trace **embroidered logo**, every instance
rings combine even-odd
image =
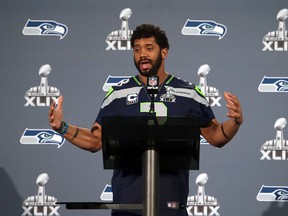
[[[131,94],[127,95],[126,100],[126,104],[129,105],[138,103],[138,94],[136,93]]]
[[[172,91],[171,87],[165,86],[166,90],[166,94],[162,94],[160,97],[160,101],[163,102],[169,102],[176,103],[176,97],[172,94],[171,93],[171,89]]]

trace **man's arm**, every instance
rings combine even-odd
[[[227,103],[226,107],[227,107],[228,111],[227,116],[229,119],[223,123],[219,123],[216,119],[213,119],[208,127],[202,128],[201,127],[201,132],[204,137],[207,141],[209,143],[214,146],[218,147],[222,147],[223,146],[227,143],[235,136],[241,125],[243,121],[243,118],[241,105],[237,97],[234,95],[230,93],[226,92],[224,92],[224,97]]]
[[[50,107],[48,116],[50,125],[52,129],[62,134],[64,137],[66,139],[71,143],[78,147],[88,151],[95,152],[99,151],[102,147],[101,132],[101,127],[96,121],[94,124],[91,130],[90,130],[86,128],[81,128],[71,124],[69,124],[63,121],[63,112],[62,107],[64,98],[61,95],[58,100],[58,104],[56,108],[54,102]]]

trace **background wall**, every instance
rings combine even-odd
[[[190,196],[196,195],[197,191],[195,180],[199,174],[204,172],[208,174],[209,179],[205,186],[207,195],[217,198],[220,206],[218,213],[223,216],[232,215],[275,216],[286,215],[288,211],[287,195],[281,203],[273,200],[263,202],[256,199],[262,185],[282,187],[288,191],[287,157],[266,159],[262,159],[261,147],[266,141],[275,139],[277,133],[273,125],[278,118],[288,118],[287,109],[287,87],[281,92],[260,92],[258,88],[264,76],[288,79],[288,67],[287,51],[264,51],[263,37],[269,32],[277,31],[279,22],[276,17],[280,10],[288,7],[287,0],[241,0],[237,1],[221,0],[214,1],[204,0],[183,0],[133,1],[129,0],[113,1],[88,0],[84,1],[27,0],[23,1],[9,0],[0,0],[0,64],[1,68],[0,91],[1,98],[0,189],[0,211],[6,215],[15,216],[23,213],[22,204],[26,198],[37,194],[38,187],[35,182],[39,174],[48,173],[50,178],[46,186],[46,194],[55,197],[60,201],[101,201],[100,196],[106,185],[110,183],[112,171],[103,169],[102,152],[94,154],[79,149],[66,141],[59,149],[57,145],[39,144],[21,144],[20,140],[26,128],[48,130],[48,106],[26,105],[25,93],[32,87],[40,85],[39,68],[45,64],[51,64],[52,70],[48,77],[49,86],[56,87],[64,97],[64,117],[67,122],[81,126],[90,128],[96,117],[105,93],[102,88],[108,76],[122,76],[138,74],[133,63],[131,50],[107,50],[106,36],[111,32],[120,29],[121,23],[119,15],[123,9],[130,8],[133,12],[129,20],[129,29],[133,30],[138,24],[151,23],[158,25],[166,31],[171,47],[165,68],[168,72],[197,84],[199,83],[198,68],[205,63],[212,69],[207,76],[207,84],[219,90],[221,98],[219,102],[222,106],[213,106],[213,110],[219,121],[224,121],[226,112],[223,91],[229,91],[237,95],[242,103],[244,122],[237,136],[224,148],[218,149],[206,144],[201,145],[200,171],[190,171]],[[202,36],[184,35],[180,32],[187,20],[212,20],[227,27],[227,33],[220,39],[216,36]],[[60,36],[24,35],[22,31],[28,20],[52,20],[67,27],[68,31],[61,40]],[[59,215],[109,215],[110,211],[80,210],[67,210],[62,206],[58,209]],[[283,128],[284,140],[287,133],[287,128]],[[282,154],[288,152],[283,149]]]

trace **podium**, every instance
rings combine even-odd
[[[123,116],[108,116],[102,118],[102,145],[104,169],[142,169],[143,185],[142,203],[136,204],[124,204],[89,202],[57,202],[60,204],[66,204],[66,209],[142,209],[142,216],[159,216],[158,194],[159,184],[159,171],[163,170],[167,171],[171,170],[199,170],[200,136],[199,119],[193,116],[187,117],[161,117],[145,116],[141,117]]]

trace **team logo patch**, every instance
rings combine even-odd
[[[126,104],[129,105],[138,103],[138,94],[136,93],[131,94],[127,95],[126,100]]]
[[[24,27],[22,31],[23,35],[32,36],[59,36],[61,40],[62,39],[65,37],[68,31],[68,27],[65,25],[52,20],[33,20],[29,19]]]
[[[183,35],[202,36],[214,36],[219,37],[219,40],[223,38],[225,35],[227,31],[227,29],[224,25],[211,20],[193,20],[187,19],[187,20],[183,28],[182,29],[182,33]]]
[[[160,101],[163,102],[169,102],[176,103],[176,97],[172,94],[171,93],[171,89],[172,91],[171,87],[167,86],[165,86],[166,90],[166,94],[162,94],[160,97]]]

